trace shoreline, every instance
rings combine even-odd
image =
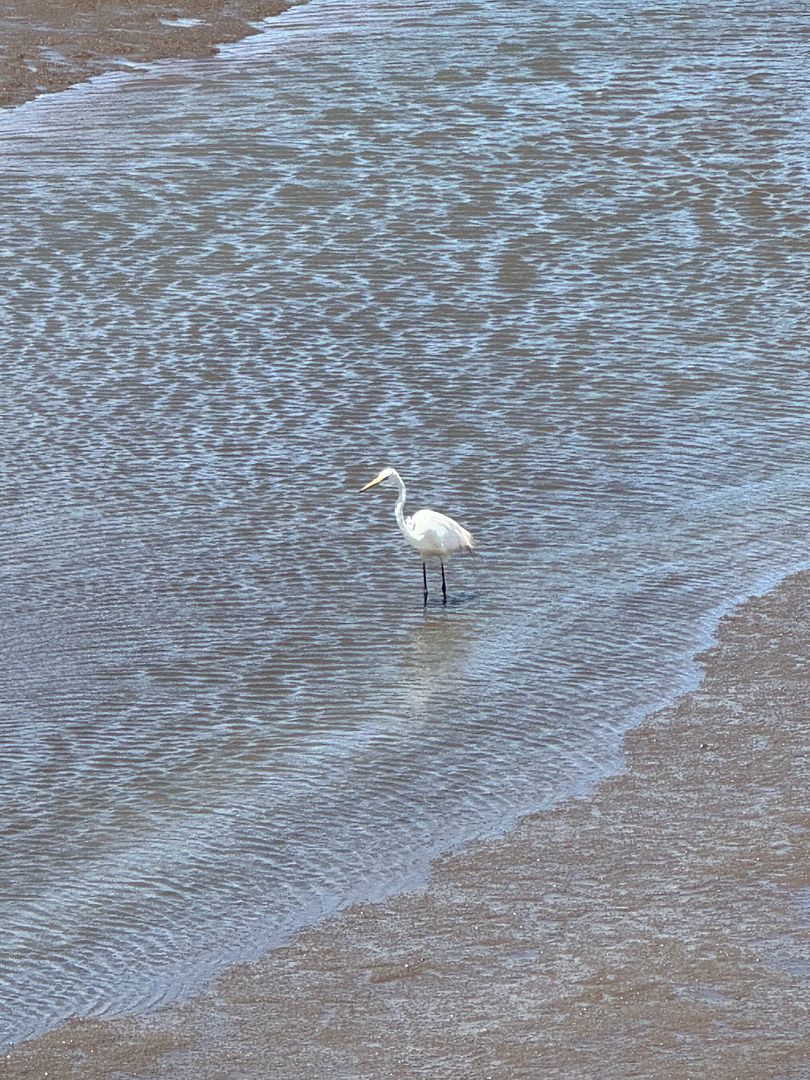
[[[127,1075],[203,1080],[209,1077],[450,1078],[699,1078],[758,1080],[806,1076],[810,1057],[810,906],[810,813],[808,809],[810,716],[810,572],[803,570],[737,607],[720,621],[714,644],[697,658],[704,672],[699,686],[650,716],[624,736],[625,768],[587,794],[523,819],[506,835],[436,860],[425,888],[384,901],[356,906],[302,932],[255,963],[232,968],[196,997],[142,1016],[79,1021],[12,1049],[0,1063],[0,1075],[29,1080],[43,1076],[97,1078]]]
[[[10,0],[0,14],[0,107],[15,107],[42,94],[59,92],[107,71],[131,70],[133,66],[167,58],[188,59],[213,55],[218,47],[259,32],[258,22],[287,10],[292,4],[284,0],[173,0],[170,6],[147,0],[124,6],[111,0],[97,0],[90,4],[79,4],[72,0]]]
[[[697,660],[705,672],[697,687],[651,714],[624,735],[625,766],[584,795],[523,819],[508,833],[435,860],[426,886],[378,903],[360,904],[306,930],[252,964],[231,968],[193,999],[116,1020],[77,1020],[0,1055],[0,1077],[35,1080],[50,1077],[276,1078],[480,1080],[714,1078],[721,1080],[797,1080],[810,1074],[810,929],[810,835],[807,701],[810,681],[810,574],[802,571],[721,618],[715,641]],[[13,106],[110,71],[169,57],[198,58],[256,31],[254,21],[288,9],[280,0],[183,0],[168,7],[144,2],[124,9],[107,0],[86,4],[13,0],[0,15],[0,105]]]

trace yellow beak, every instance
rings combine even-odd
[[[366,490],[375,486],[381,482],[382,477],[378,477],[363,486],[360,490],[361,493]]]

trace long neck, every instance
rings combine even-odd
[[[399,493],[395,509],[395,516],[399,527],[401,531],[407,539],[410,535],[410,531],[404,517],[404,507],[406,499],[406,488],[402,479],[396,471],[393,471],[392,475],[397,484]]]

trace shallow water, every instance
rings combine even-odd
[[[807,23],[796,7],[544,3],[310,0],[215,62],[158,65],[145,75],[115,76],[0,116],[3,169],[3,601],[2,682],[0,1043],[50,1028],[67,1016],[143,1007],[187,992],[232,959],[253,956],[307,921],[420,880],[430,856],[585,787],[618,763],[621,731],[695,677],[692,658],[724,605],[805,562],[810,510],[806,281],[808,212]],[[482,557],[449,565],[450,605],[421,603],[421,568],[395,529],[392,492],[356,490],[389,462],[402,471],[413,499],[457,516],[477,537]]]

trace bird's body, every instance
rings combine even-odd
[[[473,539],[469,532],[453,519],[448,516],[429,509],[421,509],[412,516],[404,518],[405,527],[401,528],[406,539],[420,554],[424,560],[437,559],[446,562],[455,554],[463,551],[470,552],[475,548]]]
[[[426,603],[428,594],[425,562],[429,560],[439,560],[442,568],[442,583],[443,599],[446,604],[446,589],[444,565],[452,556],[461,552],[474,552],[475,544],[470,533],[451,517],[429,509],[421,509],[411,516],[404,516],[406,493],[405,484],[396,470],[390,467],[383,470],[360,490],[366,490],[390,478],[398,487],[399,495],[395,509],[395,515],[399,528],[408,544],[418,551],[423,561],[424,598]]]

